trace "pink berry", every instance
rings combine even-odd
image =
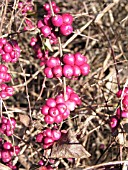
[[[9,68],[4,65],[0,64],[0,72],[2,72],[6,73],[8,69]]]
[[[71,25],[73,21],[73,19],[72,15],[68,13],[64,13],[63,15],[62,13],[63,23]]]
[[[2,60],[5,62],[11,62],[11,57],[9,53],[6,53],[2,55]]]
[[[5,98],[7,97],[7,93],[4,91],[0,91],[0,97],[4,99]]]
[[[51,145],[52,147],[53,143],[49,143],[47,144],[43,144],[43,148],[46,149],[48,149]],[[44,168],[44,170],[45,170],[45,169]],[[47,169],[46,168],[46,170],[47,170]]]
[[[70,96],[70,100],[74,100],[75,101],[77,105],[81,105],[81,101],[79,96],[75,93],[71,93]]]
[[[44,165],[44,161],[42,160],[41,159],[38,163],[38,165],[44,166],[42,165]]]
[[[122,101],[122,105],[123,103],[124,108],[128,110],[128,95],[124,96],[124,99]]]
[[[50,11],[50,8],[49,3],[45,3],[43,6],[46,11]]]
[[[57,117],[55,116],[59,115],[59,112],[57,108],[55,107],[51,107],[49,110],[49,115],[53,117]]]
[[[64,97],[63,95],[58,95],[58,97],[57,95],[55,99],[56,103],[56,104],[63,103],[65,102]]]
[[[48,98],[46,101],[46,105],[49,107],[55,107],[56,106],[56,102],[54,98]]]
[[[40,28],[41,32],[42,33],[44,37],[49,37],[47,36],[51,34],[51,30],[50,27],[45,25],[46,26],[44,26]]]
[[[2,123],[7,124],[8,120],[6,117],[2,116]]]
[[[75,65],[80,66],[84,64],[85,62],[85,56],[84,56],[78,52],[74,55],[75,61]]]
[[[45,137],[44,140],[44,144],[47,144],[55,142],[54,141],[52,137]]]
[[[40,134],[37,134],[36,138],[36,142],[41,143],[43,139],[43,133],[38,133]]]
[[[8,150],[2,150],[1,155],[2,161],[5,162],[5,163],[10,161],[11,159],[11,157]]]
[[[81,71],[79,67],[80,66],[74,65],[73,68],[73,76],[77,77],[81,75]]]
[[[63,23],[63,19],[61,15],[56,15],[52,17],[52,24],[56,27],[60,27]]]
[[[7,41],[5,38],[0,38],[0,42],[4,45],[8,42]]]
[[[54,66],[56,67],[52,68],[52,71],[56,78],[60,78],[62,75],[62,66],[58,65],[59,66]]]
[[[6,142],[3,144],[3,148],[8,150],[12,148],[12,144],[10,142]]]
[[[62,117],[64,120],[67,119],[70,114],[70,110],[69,109],[65,109],[67,110],[63,113],[62,112]]]
[[[47,124],[53,124],[54,122],[54,118],[52,116],[48,115],[46,115],[44,119]]]
[[[63,61],[65,64],[73,66],[74,64],[75,59],[73,54],[65,54],[63,57]]]
[[[123,118],[128,118],[128,111],[122,111],[121,116]]]
[[[68,109],[71,111],[75,110],[76,104],[77,103],[73,100],[70,100],[70,99],[65,102],[65,103]]]
[[[58,114],[60,115],[56,116],[54,121],[56,122],[54,123],[61,123],[63,120],[62,115]]]
[[[44,130],[43,133],[44,137],[52,137],[52,132],[50,128],[48,128]]]
[[[55,14],[59,13],[60,12],[60,8],[58,6],[55,6],[54,8],[53,6],[53,10]]]
[[[72,93],[74,93],[73,89],[69,86],[66,87],[66,92],[70,95]]]
[[[44,105],[43,107],[42,105],[41,112],[43,115],[47,115],[49,110],[49,107],[46,105]]]
[[[89,64],[86,63],[82,65],[81,64],[80,68],[82,75],[86,76],[87,75],[88,75],[90,71],[90,67]]]
[[[58,65],[59,65],[57,58],[53,57],[50,57],[47,61],[46,63],[47,67],[53,68],[54,67]]]
[[[67,107],[64,103],[58,103],[56,107],[58,108],[60,114],[64,113],[66,111]]]
[[[14,88],[12,87],[8,87],[10,86],[6,87],[6,89],[5,90],[8,96],[12,96],[14,92]]]
[[[64,65],[63,68],[63,75],[67,78],[71,78],[73,75],[73,67],[69,65]]]
[[[53,76],[52,69],[50,67],[46,67],[44,70],[44,74],[45,74],[47,78],[53,78]]]
[[[9,43],[7,43],[5,44],[3,50],[4,48],[5,53],[10,53],[12,50],[12,45]]]
[[[118,123],[118,119],[117,118],[113,116],[113,117],[110,118],[110,126],[112,129],[116,127]]]
[[[68,36],[69,35],[73,32],[73,28],[72,25],[68,24],[62,24],[60,27],[60,31],[62,35]]]
[[[60,130],[54,130],[53,128],[52,132],[52,136],[54,140],[59,140],[61,136],[61,134]]]

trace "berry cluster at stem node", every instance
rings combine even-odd
[[[1,137],[0,140],[0,158],[1,162],[5,164],[13,170],[17,170],[17,168],[14,164],[13,166],[12,159],[14,156],[19,154],[20,150],[21,149],[17,146],[12,146],[12,144],[10,142],[6,141],[4,141]]]
[[[75,93],[71,87],[67,86],[66,88],[66,92],[65,97],[63,92],[60,92],[60,94],[54,98],[51,98],[47,99],[45,105],[42,106],[41,111],[41,112],[44,116],[44,120],[47,124],[51,124],[56,123],[56,124],[60,123],[64,120],[67,119],[70,114],[70,110],[71,111],[75,110],[76,106],[79,105],[77,106],[81,105],[81,100],[79,96]]]

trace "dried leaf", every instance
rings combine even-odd
[[[46,39],[45,43],[44,43],[47,48],[52,52],[53,52],[53,50],[49,39]]]
[[[28,115],[24,114],[19,114],[19,116],[20,122],[24,124],[24,126],[28,127],[30,122],[30,119]]]
[[[6,165],[0,163],[0,170],[11,170],[8,166],[4,166]]]
[[[76,138],[74,134],[70,129],[68,132],[69,133],[62,133],[62,136],[60,140],[56,143],[55,144],[52,149],[51,154],[51,158],[79,158],[83,157],[86,158],[91,156],[79,142]]]

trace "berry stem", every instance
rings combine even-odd
[[[51,0],[48,0],[49,3],[52,16],[55,16],[52,6]]]

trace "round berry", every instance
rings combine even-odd
[[[71,78],[73,75],[73,67],[69,65],[64,65],[63,68],[63,75],[67,78]]]
[[[89,74],[90,68],[89,64],[86,63],[82,65],[81,64],[80,68],[82,75],[86,76],[87,75]]]
[[[54,98],[50,98],[46,100],[46,105],[49,107],[55,107],[56,106],[56,102]]]
[[[52,24],[56,27],[60,27],[63,23],[63,19],[61,15],[56,15],[52,17]]]
[[[65,36],[66,36],[70,35],[73,31],[73,29],[72,25],[68,24],[62,24],[60,27],[60,33]]]
[[[73,19],[72,15],[68,13],[64,13],[63,15],[62,13],[63,23],[71,25],[73,21]]]
[[[65,64],[73,66],[74,64],[75,59],[73,54],[65,54],[63,57],[63,61]]]
[[[40,28],[41,32],[42,33],[44,37],[48,37],[51,33],[51,31],[50,27],[45,25],[46,26],[44,26]]]

